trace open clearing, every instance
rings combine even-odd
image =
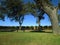
[[[0,32],[0,45],[60,45],[60,35],[55,35],[51,33],[46,33],[34,32]]]

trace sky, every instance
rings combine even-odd
[[[38,26],[38,24],[36,22],[36,18],[30,14],[27,15],[23,18],[25,18],[23,22],[22,26]],[[0,26],[19,26],[19,23],[18,22],[10,21],[6,16],[5,21],[0,20]],[[41,26],[51,26],[51,22],[47,14],[44,14],[45,19],[41,20],[40,23]],[[53,0],[52,3],[53,1],[54,6],[57,6],[58,2],[57,0]],[[26,0],[23,1],[28,2]],[[60,11],[57,12],[60,13]],[[33,0],[29,0],[31,1]]]

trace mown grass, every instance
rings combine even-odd
[[[59,35],[55,35],[51,33],[44,33],[32,32],[0,32],[0,45],[60,45],[60,36]]]

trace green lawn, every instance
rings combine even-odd
[[[55,35],[51,33],[44,33],[32,32],[0,32],[0,45],[60,45],[60,36],[59,35]]]

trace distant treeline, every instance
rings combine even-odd
[[[19,26],[0,26],[0,31],[12,31],[19,30]],[[21,30],[38,30],[38,26],[23,26],[22,25]],[[52,26],[41,26],[43,30],[48,29],[52,29]]]

